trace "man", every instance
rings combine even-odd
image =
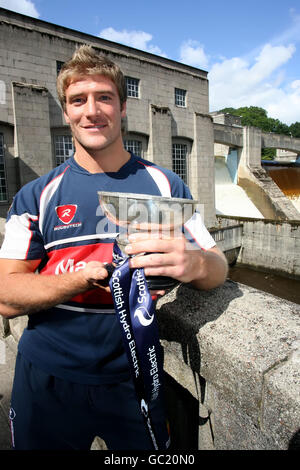
[[[188,189],[175,174],[128,153],[123,147],[121,123],[126,114],[126,90],[124,77],[118,66],[104,57],[100,57],[89,46],[81,46],[63,67],[58,78],[57,87],[65,118],[71,129],[75,145],[75,155],[47,174],[24,186],[15,197],[7,219],[5,239],[0,252],[0,312],[6,319],[28,314],[28,325],[20,339],[11,404],[11,423],[14,448],[19,449],[89,449],[96,434],[102,437],[110,449],[151,449],[152,445],[144,426],[140,411],[136,401],[120,330],[113,307],[110,288],[101,284],[108,276],[105,264],[111,262],[113,241],[116,234],[107,230],[107,221],[99,209],[97,190],[141,193],[186,198],[191,197]],[[145,275],[170,276],[182,282],[192,282],[196,288],[208,289],[224,283],[227,271],[227,265],[224,257],[200,220],[188,227],[203,249],[189,250],[184,237],[164,239],[149,238],[133,235],[126,249],[128,254],[146,253],[130,259],[131,268],[144,268]],[[162,402],[157,402],[151,410],[155,426],[164,426]]]

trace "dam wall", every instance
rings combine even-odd
[[[251,199],[243,187],[237,184],[237,157],[238,159],[237,151],[234,150],[224,157],[220,156],[215,156],[215,199],[216,213],[217,215],[222,214],[232,216],[238,216],[245,215],[249,217],[263,218],[263,215]]]
[[[261,211],[264,217],[280,220],[288,219],[292,220],[296,220],[300,218],[300,214],[296,208],[290,200],[282,191],[261,165],[262,134],[261,130],[253,127],[246,127],[243,129],[245,146],[243,148],[239,165],[238,174],[238,182],[245,190],[258,209]],[[278,139],[278,146],[281,140]]]
[[[288,136],[262,132],[261,129],[249,126],[241,126],[241,121],[239,117],[226,114],[211,113],[213,121],[215,149],[216,187],[216,204],[217,214],[236,215],[254,217],[260,216],[268,219],[287,220],[300,220],[299,201],[286,192],[274,175],[261,164],[261,154],[263,148],[272,148],[281,149],[287,152],[293,151],[297,154],[300,153],[300,139]],[[227,169],[232,177],[233,167],[233,161],[228,161],[228,157],[232,154],[236,154],[235,180],[231,180],[231,186],[225,187],[226,181],[225,176],[220,182],[220,156],[225,157]],[[297,179],[296,190],[300,191],[300,183]],[[241,189],[234,188],[235,183]],[[234,204],[241,206],[234,209]]]
[[[239,226],[240,234],[240,248],[236,258],[237,263],[257,269],[276,272],[292,278],[300,279],[300,221],[286,221],[262,219],[251,219],[244,217],[231,217],[219,215],[217,217],[218,226],[220,230],[229,229]],[[219,241],[218,244],[221,249],[224,249],[223,241]]]

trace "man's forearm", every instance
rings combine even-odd
[[[83,292],[88,289],[88,283],[83,281],[79,272],[74,273],[66,273],[59,275],[44,276],[32,273],[16,273],[10,274],[6,277],[5,281],[1,283],[0,294],[1,301],[0,308],[0,312],[3,316],[12,317],[32,313],[49,308],[57,304],[68,300],[78,293]]]
[[[60,303],[68,301],[76,295],[84,292],[94,287],[93,283],[100,279],[95,276],[90,275],[90,279],[84,270],[56,275],[43,275],[31,273],[11,273],[7,275],[1,280],[0,293],[0,314],[8,318],[32,313],[50,308]],[[105,278],[105,274],[99,277]],[[104,272],[103,268],[99,268]]]
[[[205,254],[206,261],[205,263],[206,269],[201,271],[201,275],[197,280],[197,278],[192,281],[193,286],[198,289],[204,289],[206,290],[214,288],[221,285],[225,282],[227,276],[228,270],[228,264],[225,256],[221,252],[217,253],[213,251],[207,251]]]

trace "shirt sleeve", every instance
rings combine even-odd
[[[201,216],[200,212],[196,211],[193,215],[184,225],[184,234],[190,243],[192,248],[207,250],[215,246],[216,246],[216,242],[209,232],[205,226]]]
[[[27,204],[26,200],[28,197],[21,190],[15,197],[12,205],[9,211],[5,227],[4,241],[0,250],[0,258],[26,260],[41,259],[45,256],[45,252],[43,238],[39,229],[39,215],[32,193]]]
[[[191,244],[191,248],[207,250],[215,246],[216,246],[216,242],[209,232],[205,226],[200,210],[196,210],[184,225],[183,230],[184,235]],[[172,194],[173,197],[177,197],[189,199],[193,199],[188,186],[178,177],[174,179],[174,183]]]

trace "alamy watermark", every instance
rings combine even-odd
[[[176,238],[182,236],[184,229],[191,235],[197,225],[203,223],[204,215],[204,205],[189,200],[185,203],[175,201],[173,202],[161,202],[157,203],[153,201],[149,205],[149,201],[128,201],[124,198],[119,200],[118,205],[107,204],[103,207],[99,205],[95,214],[101,217],[96,228],[96,233],[107,234],[116,234],[120,232],[127,235],[134,233],[146,233],[151,238]],[[191,244],[188,248],[192,249],[196,247]]]

